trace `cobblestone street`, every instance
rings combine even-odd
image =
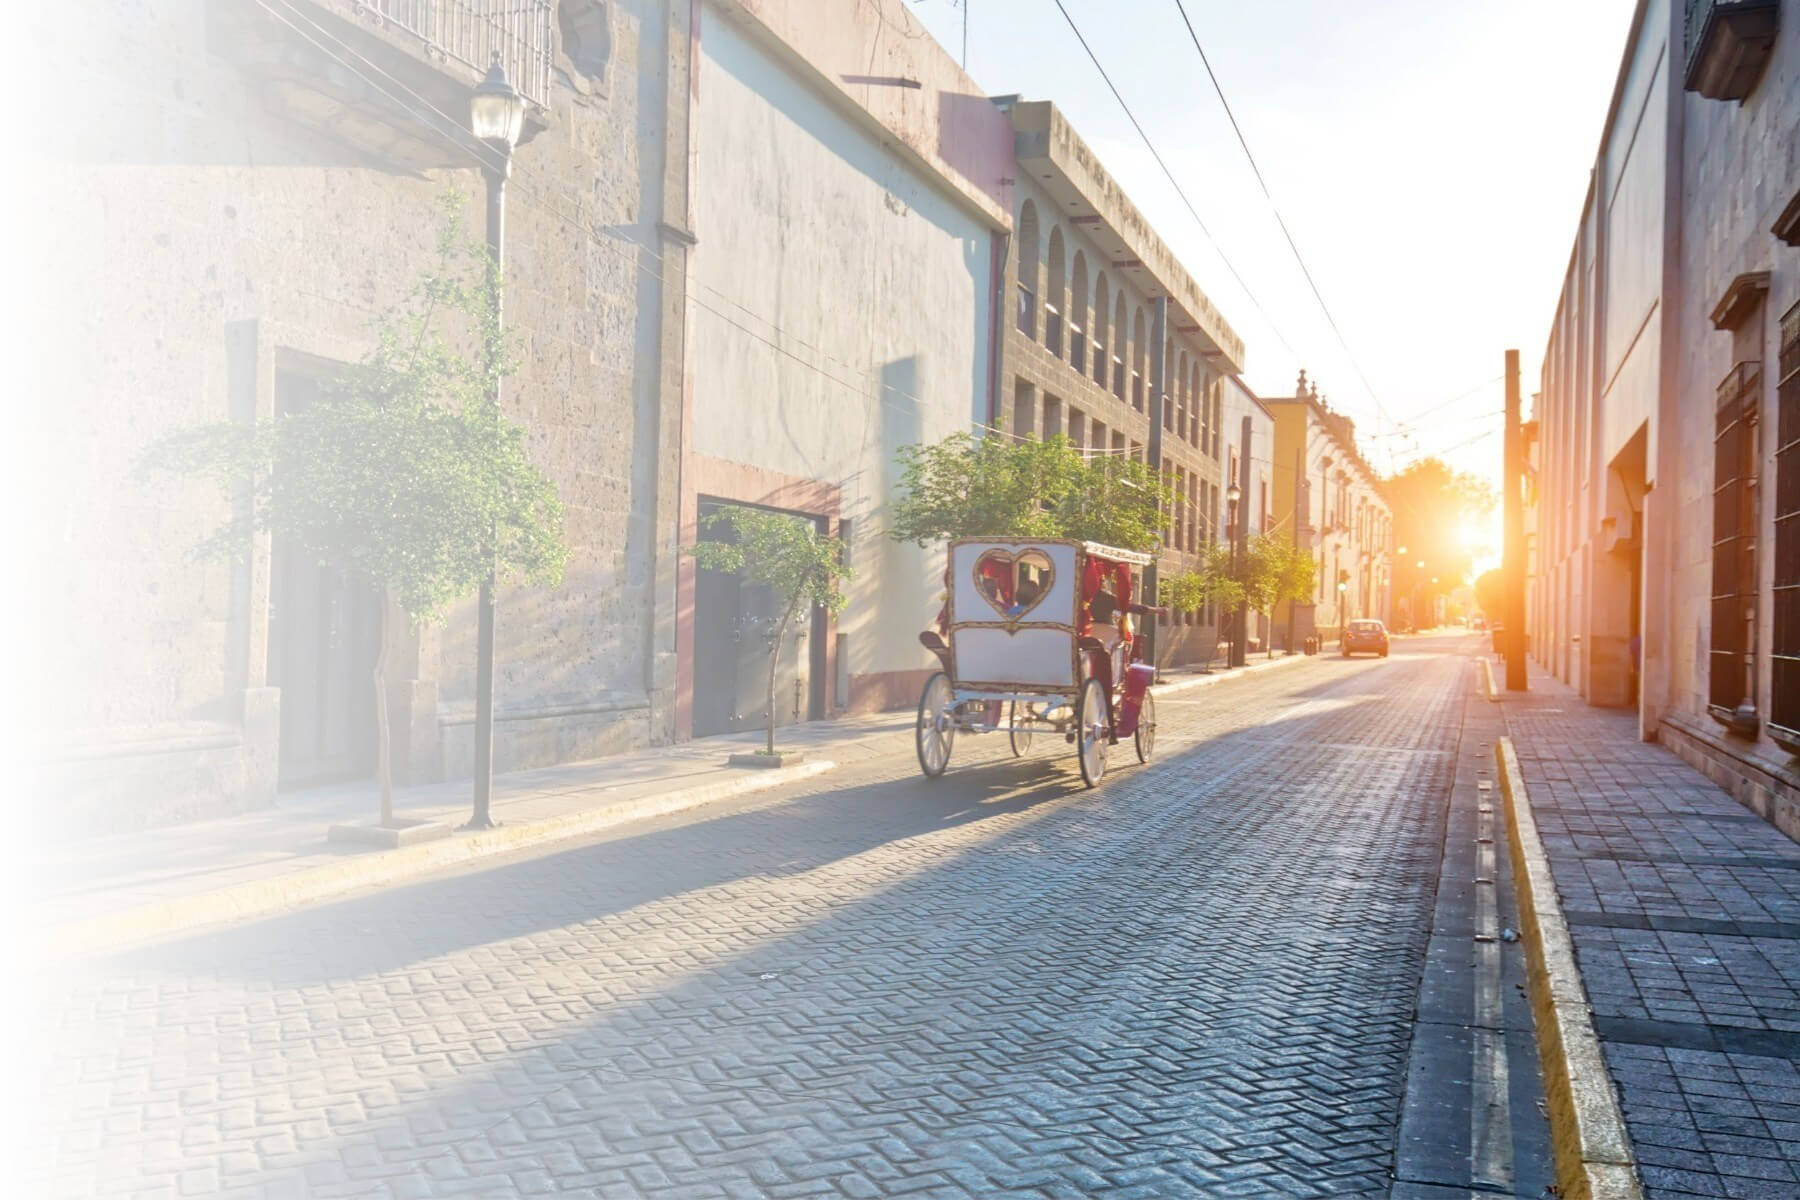
[[[1001,738],[959,739],[950,775],[935,785],[920,778],[910,749],[803,784],[337,903],[68,968],[45,983],[47,1189],[56,1196],[584,1194],[604,1196],[1387,1195],[1444,840],[1447,801],[1470,673],[1454,642],[1411,642],[1386,659],[1326,660],[1165,699],[1156,761],[1138,768],[1123,744],[1101,789],[1085,792],[1061,743],[1014,763]]]

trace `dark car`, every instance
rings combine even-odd
[[[1345,628],[1340,641],[1341,653],[1346,657],[1358,652],[1375,653],[1387,658],[1389,651],[1389,636],[1385,626],[1380,620],[1364,619],[1351,621]]]

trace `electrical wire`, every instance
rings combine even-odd
[[[1349,345],[1301,253],[1274,199],[1202,46],[1182,0],[1174,1],[1209,79],[1278,225],[1304,277],[1329,325],[1375,406],[1378,419],[1378,435],[1380,418],[1386,415],[1380,399]]]
[[[1231,275],[1290,355],[1297,359],[1301,357],[1285,336],[1233,264],[1209,229],[1156,146],[1115,84],[1064,5],[1063,0],[1053,0],[1078,41],[1180,199]]]

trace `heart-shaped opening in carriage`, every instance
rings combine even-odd
[[[979,593],[1006,621],[1018,621],[1042,603],[1051,590],[1054,580],[1054,566],[1048,554],[1041,549],[1027,549],[1017,552],[1001,549],[988,549],[978,557],[974,566],[974,580]]]

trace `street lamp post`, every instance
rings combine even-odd
[[[505,184],[510,172],[511,155],[522,131],[525,104],[521,95],[509,84],[496,51],[487,75],[473,91],[470,101],[470,130],[491,152],[484,157],[483,173],[486,181],[486,242],[491,264],[494,331],[499,332],[503,316],[502,296]],[[463,830],[483,830],[495,827],[491,816],[495,634],[495,582],[492,564],[481,585],[478,600],[477,657],[473,801],[473,813]],[[497,415],[500,404],[500,379],[490,363],[488,401]]]
[[[1240,511],[1241,487],[1234,481],[1228,485],[1227,494],[1231,526],[1231,564],[1232,578],[1240,583],[1240,564],[1243,560],[1244,524]],[[1245,665],[1247,642],[1245,625],[1247,621],[1247,605],[1241,600],[1235,613],[1228,659],[1230,667],[1240,667]]]

